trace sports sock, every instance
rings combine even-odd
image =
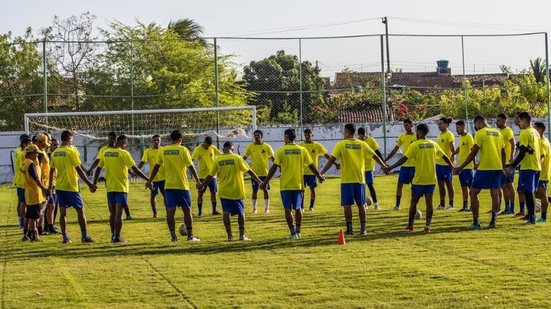
[[[353,229],[352,222],[346,222],[347,228],[347,233],[352,233],[353,231]]]
[[[402,197],[397,195],[396,198],[396,207],[400,208],[398,207],[400,207],[401,198]]]
[[[431,225],[432,217],[433,216],[426,216],[425,219],[426,217],[426,221],[425,226],[429,226]]]
[[[547,211],[543,211],[542,209],[541,214],[541,218],[546,220],[547,216]]]
[[[300,234],[301,232],[301,225],[298,225],[297,223],[295,230],[297,234]]]
[[[473,224],[475,225],[479,224],[479,222],[478,217],[473,217]]]
[[[64,233],[62,234],[63,240],[69,240],[69,235],[67,233]]]
[[[445,200],[440,200],[439,206],[445,206]]]
[[[269,209],[269,205],[270,207],[269,202],[271,200],[268,199],[264,199],[264,203],[265,209]]]
[[[242,238],[244,237],[245,233],[245,228],[243,227],[239,227],[239,237]]]
[[[19,219],[19,228],[23,228],[24,224],[24,219],[25,218],[21,217]]]
[[[199,203],[197,204],[198,208],[198,213],[201,214],[202,214],[202,203]]]
[[[176,234],[175,230],[170,230],[170,234],[172,238],[176,238],[177,237]]]
[[[81,231],[81,235],[82,239],[87,239],[88,237],[87,231],[86,229],[82,229]]]
[[[253,209],[256,209],[257,207],[257,199],[252,199],[252,203]]]
[[[226,231],[228,238],[233,238],[232,231],[231,229],[227,229]]]
[[[188,239],[191,239],[189,238],[193,237],[193,235],[192,228],[190,227],[188,227],[186,228],[187,232]]]
[[[491,220],[490,224],[494,224],[496,223],[497,213],[494,211],[492,211],[491,216]]]
[[[515,210],[515,206],[514,201],[510,201],[510,211],[514,212]]]
[[[296,231],[294,225],[290,225],[292,226],[289,226],[290,233],[291,235],[295,235],[296,233]]]
[[[414,221],[414,217],[409,217],[408,222],[408,227],[413,227]]]
[[[311,199],[310,202],[310,208],[314,208],[314,206],[315,200]]]
[[[131,216],[130,215],[130,212],[128,207],[124,207],[124,210],[127,217]]]
[[[450,200],[449,203],[450,206],[454,206],[454,201],[452,200]]]
[[[213,213],[216,212],[217,204],[217,202],[212,202],[212,209]]]
[[[468,203],[469,202],[465,201],[463,203],[463,209],[467,209],[468,207]]]
[[[519,202],[520,212],[523,213],[524,213],[525,209],[525,203],[527,202]]]
[[[362,232],[366,230],[366,222],[360,222],[360,231]]]

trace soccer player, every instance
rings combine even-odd
[[[157,161],[146,185],[150,189],[152,189],[152,181],[156,176],[162,165],[165,172],[165,192],[167,216],[166,219],[171,237],[171,241],[176,242],[177,238],[175,230],[175,220],[174,218],[177,207],[181,207],[184,214],[184,221],[186,228],[188,241],[200,241],[192,234],[192,225],[193,219],[191,211],[191,197],[189,184],[187,176],[187,170],[188,168],[196,182],[196,189],[202,189],[201,184],[194,166],[188,149],[180,144],[183,140],[183,136],[177,129],[170,134],[171,144],[163,147],[157,159]]]
[[[461,165],[467,158],[470,153],[472,148],[474,144],[474,140],[471,134],[467,132],[465,122],[462,120],[456,122],[456,130],[459,136],[459,145],[456,150],[454,154],[458,154],[458,164]],[[469,190],[471,186],[473,180],[473,176],[474,160],[472,160],[458,174],[462,190],[463,203],[463,207],[459,211],[463,212],[470,211],[468,206],[469,196]]]
[[[454,209],[454,192],[455,192],[452,180],[453,174],[452,168],[444,161],[443,157],[439,157],[436,163],[436,170],[438,183],[440,202],[437,209],[442,210]],[[442,117],[438,122],[438,127],[441,133],[439,135],[437,139],[437,143],[451,161],[454,162],[454,158],[455,148],[454,144],[455,138],[452,132],[448,130],[449,125],[452,121],[452,118]],[[445,202],[446,188],[448,192],[449,205],[445,207]]]
[[[297,145],[306,148],[312,159],[314,166],[318,169],[318,156],[323,156],[329,161],[330,157],[326,148],[320,143],[313,140],[313,134],[311,129],[304,129],[304,136],[305,140]],[[304,184],[309,187],[311,192],[310,201],[309,211],[313,211],[315,203],[316,196],[317,178],[314,173],[308,169],[305,169],[304,180]]]
[[[541,217],[535,222],[542,223],[548,222],[547,221],[548,200],[547,189],[548,183],[551,176],[551,168],[550,164],[551,160],[551,146],[548,139],[544,134],[546,127],[544,123],[540,122],[533,123],[540,136],[540,148],[541,154],[543,158],[541,166],[541,171],[539,177],[538,185],[536,193],[536,198],[539,198],[541,202]]]
[[[90,182],[81,166],[81,161],[78,153],[72,145],[73,139],[73,133],[69,131],[63,131],[61,134],[62,145],[53,152],[50,173],[50,179],[52,179],[57,171],[56,186],[56,194],[61,210],[60,219],[60,223],[62,234],[64,244],[72,243],[66,229],[67,225],[66,221],[67,211],[68,207],[73,207],[77,210],[78,220],[81,231],[81,241],[87,243],[93,242],[92,238],[88,235],[84,205],[81,196],[78,181],[79,177],[84,181],[89,188],[91,192],[95,192],[97,188],[94,184]],[[49,182],[49,191],[52,192],[54,182]]]
[[[45,201],[44,192],[47,192],[48,188],[43,185],[41,181],[41,171],[40,167],[36,165],[37,158],[40,151],[36,145],[31,144],[25,148],[25,159],[21,167],[22,176],[24,180],[26,208],[26,217],[28,220],[27,229],[26,227],[27,233],[22,240],[30,240],[32,241],[41,240],[37,228],[37,223],[40,217],[41,207]]]
[[[142,158],[138,165],[138,169],[141,169],[146,162],[149,166],[149,175],[151,175],[152,170],[156,163],[158,155],[162,149],[160,145],[161,139],[159,135],[154,135],[152,138],[152,146],[144,151]],[[164,181],[164,170],[162,165],[156,176],[152,181],[152,186],[150,200],[151,207],[153,214],[153,218],[158,218],[156,197],[160,191],[163,198],[163,202],[166,206],[164,188],[165,179]]]
[[[344,214],[347,228],[345,233],[353,236],[352,215],[352,205],[356,204],[359,210],[360,228],[360,234],[363,236],[367,235],[366,230],[366,218],[365,175],[365,161],[367,157],[371,157],[384,168],[386,165],[365,142],[355,139],[356,128],[354,124],[349,123],[344,126],[343,134],[344,139],[338,142],[332,152],[331,157],[320,172],[323,175],[338,158],[341,163],[341,205],[344,210]]]
[[[488,228],[495,228],[497,216],[499,211],[499,197],[501,185],[501,179],[505,165],[506,154],[503,139],[499,130],[488,126],[485,118],[481,116],[477,116],[474,120],[474,124],[477,131],[475,134],[474,143],[468,155],[463,161],[459,167],[454,170],[456,174],[464,171],[472,162],[479,152],[479,164],[473,180],[470,192],[471,202],[472,208],[473,224],[468,227],[471,229],[480,229],[479,212],[479,200],[478,195],[482,189],[490,189],[492,207],[491,218]]]
[[[25,148],[31,144],[31,139],[28,135],[24,134],[20,136],[20,145],[15,149],[14,154],[14,175],[13,182],[16,188],[17,197],[18,203],[19,227],[23,229],[25,234],[25,218],[26,206],[25,202],[24,181],[21,171],[22,164],[25,159]]]
[[[140,170],[135,166],[135,162],[129,152],[125,150],[128,143],[126,135],[117,136],[116,147],[104,150],[96,169],[93,183],[96,187],[102,168],[105,168],[105,177],[107,196],[107,200],[110,214],[111,242],[116,243],[125,242],[121,237],[121,233],[123,222],[122,217],[123,209],[128,206],[128,194],[129,190],[128,171],[130,169],[137,175],[147,181],[150,179]]]
[[[47,197],[47,209],[45,217],[47,226],[48,233],[53,234],[59,234],[55,225],[55,220],[57,215],[58,209],[57,197],[55,191],[55,187],[56,173],[54,173],[54,177],[50,180],[53,182],[53,189]],[[59,147],[59,143],[57,139],[53,138],[51,140],[50,146],[47,151],[48,156],[51,163],[51,156],[52,152]]]
[[[87,171],[87,175],[89,176],[93,176],[94,175],[94,171],[99,163],[102,155],[104,151],[110,148],[114,148],[116,147],[117,133],[113,131],[108,134],[108,136],[107,145],[104,145],[100,147],[96,156],[91,166]]]
[[[303,177],[305,167],[308,167],[316,176],[321,183],[325,180],[319,173],[306,149],[295,144],[296,133],[294,129],[289,128],[284,131],[284,141],[285,145],[277,149],[274,162],[270,169],[266,178],[259,186],[262,190],[266,187],[278,168],[281,170],[280,183],[281,198],[285,211],[286,221],[290,231],[290,240],[301,238],[302,208],[304,185]],[[296,213],[293,219],[293,209]]]
[[[510,127],[507,126],[507,116],[502,113],[497,116],[496,123],[497,127],[500,131],[505,145],[505,162],[507,168],[513,161],[513,155],[515,152],[515,139],[513,131]],[[514,206],[515,196],[515,192],[513,184],[515,173],[513,169],[510,175],[502,175],[502,182],[501,186],[503,198],[505,204],[505,208],[502,214],[515,214]]]
[[[257,129],[254,133],[254,143],[250,144],[247,146],[243,157],[245,160],[250,157],[251,159],[251,168],[263,182],[268,174],[269,160],[274,161],[274,152],[272,148],[269,144],[263,142],[263,132]],[[252,193],[252,199],[253,213],[257,213],[257,196],[260,184],[251,179],[253,192]],[[270,184],[268,183],[263,189],[262,188],[264,200],[265,213],[269,213],[269,196]]]
[[[376,192],[373,183],[374,178],[373,173],[375,169],[375,161],[371,157],[367,157],[365,163],[365,176],[366,184],[370,192],[370,195],[373,202],[375,210],[380,210],[378,203],[377,198]],[[379,146],[376,140],[371,136],[367,136],[365,128],[361,127],[358,130],[358,139],[366,142],[379,158],[381,158],[381,162],[383,157],[379,150]],[[370,204],[369,202],[365,205]]]
[[[414,229],[414,222],[417,209],[417,204],[424,195],[426,204],[426,211],[424,233],[430,233],[433,213],[433,194],[437,180],[436,173],[436,159],[442,159],[452,169],[453,163],[439,146],[432,140],[426,139],[429,129],[426,124],[418,124],[416,130],[417,140],[409,145],[408,149],[402,158],[392,165],[388,167],[383,167],[383,171],[388,174],[393,169],[408,161],[410,159],[414,159],[416,163],[416,168],[414,177],[412,181],[411,192],[412,190],[408,224],[404,232],[411,233]]]
[[[395,155],[400,148],[402,149],[402,154],[406,153],[410,144],[417,140],[416,132],[413,132],[413,122],[407,118],[403,123],[405,132],[400,135],[397,140],[396,145],[391,152],[390,152],[385,160],[387,162]],[[396,203],[394,210],[400,210],[400,205],[402,193],[402,189],[404,184],[410,184],[413,179],[415,172],[415,162],[410,158],[400,167],[398,183],[397,182]]]
[[[257,175],[252,171],[242,157],[233,153],[234,148],[232,143],[228,141],[223,144],[223,153],[215,158],[213,166],[206,178],[201,182],[204,189],[212,179],[218,175],[219,181],[220,196],[223,213],[223,220],[229,242],[234,240],[231,227],[230,216],[238,215],[239,235],[239,240],[244,241],[251,240],[245,234],[245,210],[244,206],[245,192],[245,187],[243,173],[246,172],[259,183],[261,182]]]
[[[41,133],[35,136],[35,143],[39,150],[37,157],[37,160],[40,165],[36,167],[40,169],[41,182],[45,187],[49,187],[49,180],[50,160],[47,154],[47,150],[50,146],[49,139],[46,134]],[[41,236],[49,233],[50,227],[48,226],[43,229],[42,225],[44,221],[44,217],[46,212],[53,209],[53,205],[49,205],[45,203],[40,212],[40,218],[38,222],[38,231]],[[47,202],[47,199],[44,201]]]
[[[521,112],[518,116],[519,119],[518,124],[521,130],[519,138],[518,154],[511,165],[505,169],[505,174],[511,174],[513,170],[520,164],[520,168],[518,184],[518,189],[519,195],[523,193],[528,212],[527,219],[529,224],[536,224],[535,211],[535,193],[541,167],[540,137],[538,132],[531,126],[531,115],[527,112]]]
[[[212,168],[215,157],[221,154],[219,150],[216,146],[212,145],[212,137],[206,136],[202,144],[194,149],[192,156],[192,160],[198,161],[198,172],[199,180],[203,181],[209,173]],[[210,192],[212,207],[212,215],[218,215],[220,214],[217,210],[217,199],[216,195],[217,189],[217,182],[215,177],[208,183],[208,187]],[[205,193],[206,189],[207,188],[199,190],[197,202],[198,204],[198,216],[201,218],[202,214],[203,194]]]

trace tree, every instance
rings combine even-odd
[[[537,83],[544,83],[545,81],[546,74],[545,70],[545,65],[542,59],[543,58],[538,57],[537,58],[533,60],[531,58],[530,62],[530,66],[533,74]]]
[[[201,37],[204,31],[203,27],[198,24],[192,19],[184,18],[186,19],[180,19],[176,21],[171,21],[167,27],[177,34],[178,34],[179,38],[183,40],[192,40],[200,42],[202,45],[206,45],[207,42]]]

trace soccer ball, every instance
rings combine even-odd
[[[535,210],[536,212],[540,212],[541,210],[541,203],[538,201],[537,201],[535,206]]]
[[[366,197],[366,206],[370,206],[372,203],[372,201],[370,197]]]
[[[421,219],[422,217],[422,213],[418,208],[416,211],[415,218],[417,219]]]
[[[179,234],[182,236],[187,236],[187,230],[186,225],[182,223],[179,228]]]

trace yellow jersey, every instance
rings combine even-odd
[[[105,169],[106,191],[109,192],[119,192],[128,193],[129,191],[128,170],[134,166],[135,166],[135,162],[128,151],[120,148],[107,148],[102,154],[98,166]]]
[[[378,150],[379,149],[379,145],[375,139],[371,136],[368,136],[365,140],[361,140],[368,144],[369,147],[374,151]],[[366,157],[365,160],[365,167],[366,171],[374,171],[375,169],[375,161],[372,156],[370,157]]]
[[[23,174],[22,176],[21,170],[23,162],[25,159],[25,151],[20,148],[22,147],[19,147],[15,149],[14,154],[14,176],[13,181],[14,185],[18,188],[24,188],[25,184],[24,183]]]
[[[41,173],[41,181],[44,186],[47,187],[49,186],[49,181],[50,161],[46,151],[42,150],[39,150],[38,157]]]
[[[455,137],[451,131],[449,129],[445,132],[440,133],[437,139],[437,143],[439,146],[444,152],[446,156],[451,159],[452,157],[452,151],[450,143],[452,143],[455,141]],[[439,159],[438,157],[436,164],[439,165],[447,165],[447,163],[440,157]]]
[[[512,156],[510,141],[513,140],[514,143],[514,134],[512,129],[506,126],[504,128],[500,130],[505,147],[505,153],[506,157],[505,158],[505,162],[508,166],[510,163]]]
[[[193,164],[188,148],[181,145],[173,144],[172,145],[164,146],[159,154],[156,164],[164,166],[165,174],[165,189],[170,189],[189,190],[189,183],[187,175],[187,168]]]
[[[374,150],[366,143],[357,139],[352,138],[350,139],[345,139],[338,142],[332,152],[332,156],[340,160],[341,168],[341,183],[345,184],[348,183],[358,183],[365,184],[365,162],[367,157],[373,157],[375,154]]]
[[[243,173],[249,171],[249,167],[242,157],[236,154],[231,153],[229,154],[221,154],[214,159],[214,164],[209,174],[212,178],[218,175],[218,186],[219,190],[218,192],[221,198],[233,200],[241,200],[245,198],[245,187]]]
[[[247,146],[245,150],[244,157],[251,158],[251,167],[254,172],[260,177],[267,176],[268,173],[269,159],[274,156],[274,152],[272,148],[269,144],[265,143],[259,144],[252,143]]]
[[[549,181],[551,178],[551,168],[550,164],[551,160],[551,146],[548,139],[544,136],[545,137],[540,137],[540,147],[541,155],[544,156],[543,161],[542,159],[541,170],[539,180],[545,181]]]
[[[157,160],[158,156],[161,151],[162,147],[160,147],[156,149],[152,147],[146,149],[143,154],[141,160],[143,162],[147,163],[149,167],[149,176],[150,176],[153,169],[157,162]],[[151,180],[155,182],[164,180],[165,176],[164,175],[164,170],[163,165],[160,165],[159,169],[154,179]]]
[[[25,201],[27,205],[35,205],[42,204],[45,200],[45,198],[42,190],[35,181],[35,178],[39,180],[41,179],[41,173],[40,168],[37,168],[36,163],[32,160],[26,158],[23,163],[20,169],[24,181],[25,197]]]
[[[407,151],[409,147],[413,142],[417,140],[417,137],[415,133],[410,134],[406,133],[402,133],[398,138],[396,144],[399,147],[401,147],[402,153],[404,156]],[[408,159],[402,166],[405,167],[415,167],[415,162],[413,159],[409,158]]]
[[[297,190],[304,190],[304,169],[308,166],[313,163],[312,159],[305,148],[297,145],[298,144],[287,144],[277,149],[274,163],[281,167],[280,186],[280,191]]]
[[[474,144],[474,140],[472,135],[469,133],[465,133],[467,134],[461,135],[459,137],[459,143],[458,164],[461,165],[467,158]],[[474,167],[474,160],[465,166],[465,169],[473,169]]]
[[[57,173],[56,184],[56,190],[72,192],[78,192],[79,188],[78,181],[79,177],[75,168],[81,165],[81,161],[79,157],[79,151],[75,151],[76,147],[59,146],[52,154],[51,167],[56,169]]]
[[[479,130],[475,133],[475,144],[480,148],[479,153],[479,163],[478,170],[484,171],[485,170],[503,170],[502,161],[502,151],[504,147],[503,139],[499,130],[494,128],[486,127]]]
[[[530,127],[529,128],[522,130],[519,136],[519,147],[525,146],[528,149],[520,165],[520,170],[524,170],[541,171],[541,162],[540,141],[540,137],[538,132],[534,128]]]
[[[198,161],[198,175],[200,179],[204,179],[209,173],[212,169],[215,157],[222,154],[215,145],[211,145],[205,149],[204,145],[200,145],[194,149],[192,156],[192,160]]]
[[[314,141],[310,143],[304,141],[298,144],[298,145],[305,148],[308,152],[311,158],[313,163],[316,168],[319,168],[318,163],[319,159],[318,161],[319,156],[324,156],[327,152],[327,150],[321,143]],[[304,175],[314,175],[310,169],[306,168],[304,172]]]
[[[405,155],[408,158],[413,158],[416,163],[415,174],[412,183],[414,185],[435,185],[437,180],[436,175],[436,160],[444,156],[445,154],[438,144],[431,140],[425,139],[421,139],[412,143]]]

